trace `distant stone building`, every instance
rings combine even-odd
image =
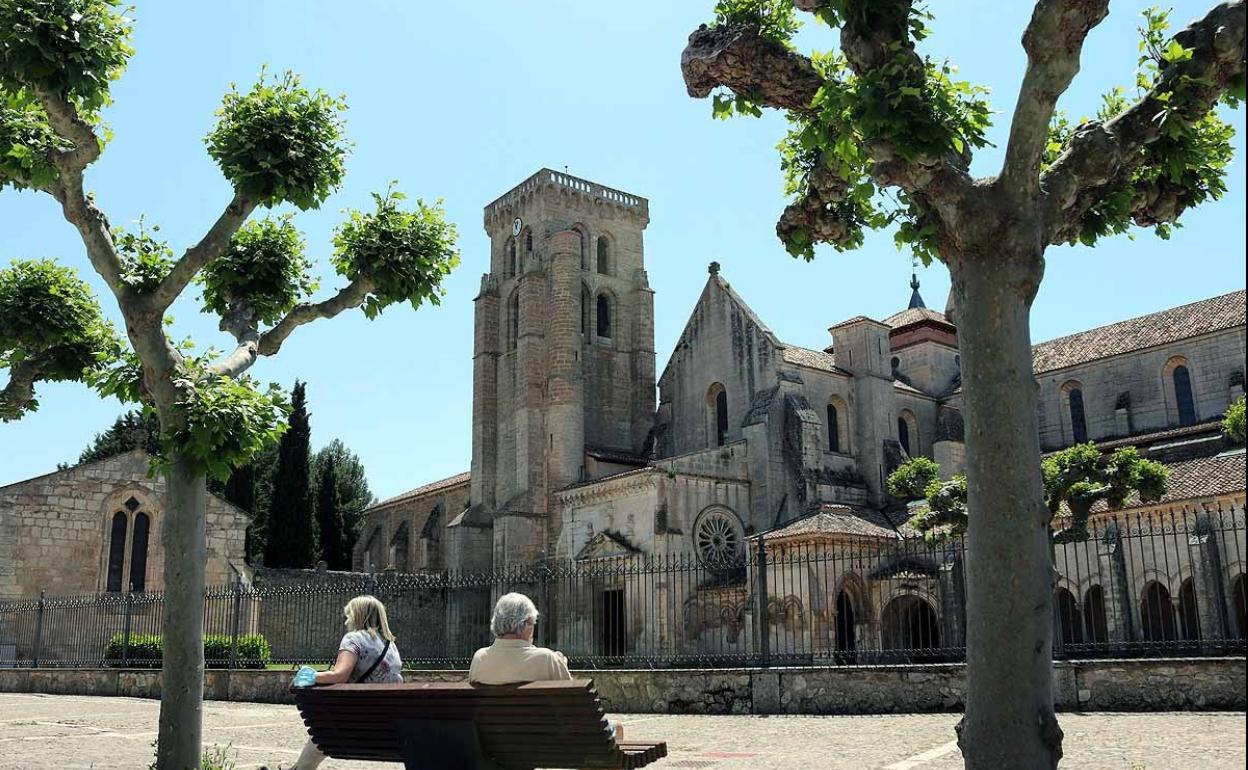
[[[904,507],[887,495],[885,477],[907,457],[923,454],[939,462],[946,476],[962,471],[965,451],[956,309],[928,309],[913,278],[908,306],[882,321],[860,316],[830,325],[830,345],[817,351],[782,342],[711,263],[706,284],[656,383],[652,292],[647,282],[642,235],[650,216],[646,199],[544,169],[484,208],[491,259],[476,300],[471,471],[409,492],[368,511],[356,569],[485,572],[538,563],[587,569],[592,584],[545,600],[561,605],[559,643],[598,645],[597,652],[662,650],[748,652],[768,637],[772,652],[790,648],[836,655],[855,648],[960,647],[964,638],[961,557],[913,538]],[[1064,642],[1193,638],[1198,623],[1208,638],[1245,633],[1242,549],[1219,534],[1243,529],[1244,451],[1227,449],[1217,421],[1244,389],[1245,294],[1243,290],[1035,345],[1042,448],[1048,452],[1090,439],[1106,449],[1130,443],[1171,466],[1170,490],[1160,503],[1099,516],[1100,533],[1126,533],[1126,539],[1059,548],[1059,636]],[[706,565],[754,552],[764,537],[768,577],[752,566],[695,582],[667,580],[659,573],[612,579],[591,568],[624,557],[655,561],[692,558]],[[1201,545],[1157,547],[1146,535],[1176,511],[1193,528],[1214,532]],[[453,648],[465,617],[483,617],[489,590],[448,596],[448,640]],[[816,578],[790,561],[813,550],[853,554]],[[769,587],[765,615],[754,593],[763,577]]]
[[[149,477],[150,457],[139,450],[0,487],[0,600],[37,598],[43,590],[49,597],[128,592],[158,592],[163,590],[164,553],[158,530],[165,514],[165,481],[160,475]],[[229,584],[245,567],[244,541],[248,518],[245,512],[210,494],[207,507],[207,546],[206,581],[209,586]]]

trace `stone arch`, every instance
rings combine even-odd
[[[1084,634],[1086,642],[1101,644],[1108,642],[1108,628],[1105,601],[1105,591],[1101,585],[1093,583],[1083,593],[1082,611],[1083,619]]]
[[[1198,609],[1198,601],[1195,589],[1195,583],[1193,577],[1188,577],[1180,583],[1178,595],[1178,639],[1185,641],[1200,641],[1200,629]]]
[[[1194,424],[1199,418],[1199,411],[1195,391],[1195,372],[1189,359],[1181,355],[1170,357],[1162,369],[1162,376],[1169,424],[1186,425]]]
[[[588,227],[583,223],[577,221],[570,229],[578,234],[579,240],[579,259],[581,270],[589,270],[589,247],[590,239]]]
[[[616,274],[616,256],[614,240],[609,233],[603,232],[595,239],[594,258],[594,266],[597,273],[610,276]]]
[[[706,395],[706,420],[708,441],[707,446],[721,446],[727,443],[729,427],[728,416],[728,396],[725,386],[717,380],[709,386]]]
[[[410,531],[408,522],[404,521],[399,524],[390,540],[390,557],[388,566],[393,568],[397,571],[403,573],[410,571]]]
[[[376,571],[385,567],[385,549],[384,532],[382,526],[376,526],[365,540],[363,555],[364,566],[367,571]]]
[[[940,630],[936,611],[929,601],[915,593],[902,593],[891,599],[881,613],[881,648],[887,650],[907,651],[913,657],[929,654],[940,646]]]
[[[831,395],[825,410],[825,428],[828,434],[828,447],[829,451],[845,454],[852,454],[850,412],[846,402],[839,395]]]
[[[1059,585],[1054,592],[1055,636],[1062,647],[1083,644],[1084,638],[1082,617],[1075,595],[1065,586]]]
[[[851,572],[841,577],[836,596],[835,637],[835,649],[846,655],[854,653],[858,648],[858,629],[867,623],[869,616],[869,604],[865,599],[866,593],[862,580],[856,573]]]
[[[604,288],[598,290],[595,300],[595,336],[600,339],[611,339],[616,336],[618,322],[617,313],[618,304],[614,295],[611,291]]]
[[[1072,379],[1063,383],[1060,390],[1061,410],[1061,424],[1063,428],[1063,435],[1067,442],[1074,443],[1085,443],[1088,439],[1088,428],[1084,387],[1080,381]]]
[[[1145,641],[1154,642],[1174,641],[1177,637],[1176,619],[1170,591],[1162,582],[1154,579],[1147,582],[1141,594],[1140,612],[1141,616],[1141,631]]]
[[[912,457],[921,455],[921,446],[917,418],[914,412],[907,408],[900,411],[898,415],[898,440],[906,454]]]

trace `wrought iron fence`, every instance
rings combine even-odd
[[[331,662],[343,631],[343,606],[352,596],[370,592],[384,601],[406,665],[426,668],[465,667],[474,650],[489,643],[489,616],[496,597],[513,590],[528,594],[539,607],[538,643],[565,651],[574,667],[679,667],[879,664],[962,660],[965,636],[965,541],[854,535],[813,524],[749,539],[735,558],[710,562],[694,555],[626,556],[510,567],[489,573],[355,574],[298,585],[232,585],[205,592],[205,660],[209,667],[258,667]],[[1054,546],[1054,657],[1243,654],[1246,636],[1244,511],[1230,507],[1197,511],[1177,510],[1094,521],[1087,538]],[[132,593],[0,602],[0,666],[159,666],[162,595]]]

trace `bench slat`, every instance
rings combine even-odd
[[[502,767],[529,770],[535,766],[607,769],[640,768],[666,755],[666,744],[616,744],[609,736],[606,719],[591,679],[483,687],[463,682],[373,685],[339,685],[294,689],[294,697],[314,742],[328,756],[345,759],[401,761],[400,734],[410,735],[402,723],[423,724],[441,722],[471,723],[485,755]]]

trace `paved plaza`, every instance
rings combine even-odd
[[[620,715],[632,740],[667,740],[670,757],[652,766],[659,770],[682,768],[713,770],[775,770],[795,768],[879,768],[885,770],[946,770],[962,767],[952,732],[957,714],[801,717]],[[0,694],[0,768],[31,770],[58,768],[144,768],[151,761],[159,702],[129,698]],[[1065,714],[1060,718],[1067,737],[1065,768],[1149,770],[1168,768],[1245,768],[1245,715],[1241,713],[1165,713],[1161,714]],[[205,745],[228,745],[239,770],[292,765],[306,735],[293,705],[205,702]],[[379,770],[400,765],[330,761],[321,766],[327,770]]]

